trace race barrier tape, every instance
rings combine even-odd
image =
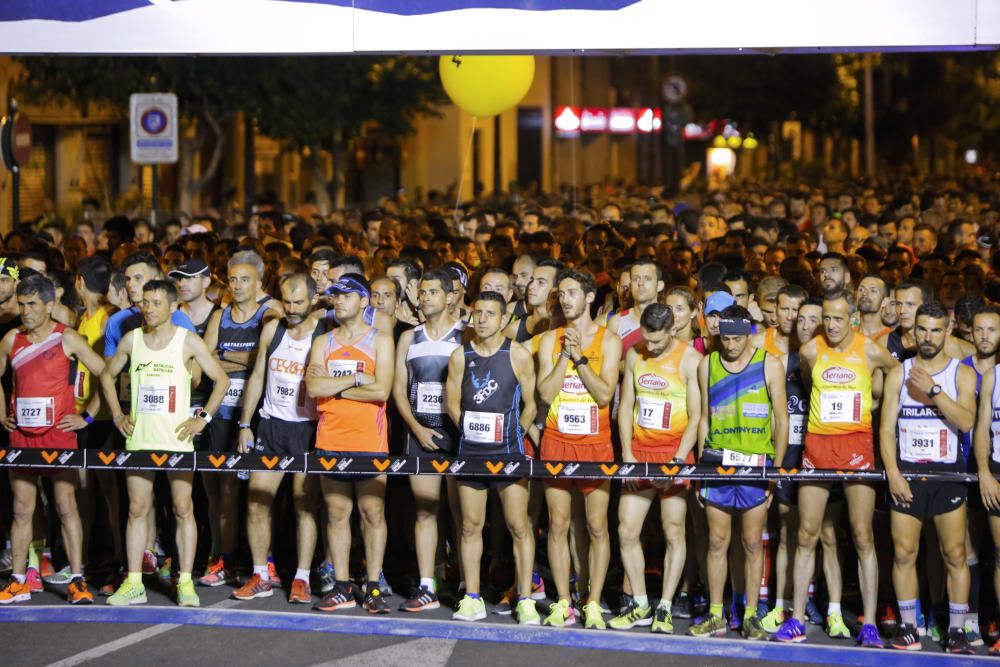
[[[526,458],[439,458],[381,455],[345,452],[317,452],[299,455],[270,455],[257,452],[235,453],[98,450],[21,449],[0,449],[0,468],[120,470],[227,472],[253,471],[295,473],[353,475],[391,474],[396,475],[453,475],[478,477],[552,479],[611,479],[694,480],[885,481],[885,474],[881,470],[851,471],[744,466],[682,465],[670,463],[652,463],[543,461]],[[921,473],[903,472],[905,478],[932,481],[977,482],[979,477],[975,473],[931,472]]]

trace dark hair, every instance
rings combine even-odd
[[[720,317],[724,319],[743,319],[752,321],[752,317],[749,311],[745,308],[736,304],[734,304],[727,307],[720,312]]]
[[[783,295],[793,299],[798,299],[804,301],[809,297],[807,290],[800,285],[786,284],[779,289],[776,296],[776,301]]]
[[[365,271],[364,263],[357,255],[347,255],[346,256],[342,256],[330,261],[330,269],[339,268],[345,268],[352,269],[348,272],[351,273],[363,275]],[[352,270],[354,269],[359,269],[356,271]]]
[[[896,287],[896,291],[903,290],[916,289],[920,290],[922,302],[925,303],[935,300],[935,296],[933,288],[927,283],[924,281],[916,279],[908,279],[903,281]]]
[[[843,254],[835,252],[827,252],[820,257],[820,261],[831,260],[839,262],[843,269],[849,272],[850,268],[846,258]]]
[[[741,281],[746,282],[749,294],[755,292],[755,286],[751,275],[747,271],[740,269],[734,269],[726,272],[721,280],[724,282],[736,282]]]
[[[81,277],[87,290],[99,294],[106,294],[109,288],[112,270],[111,264],[103,257],[97,255],[82,259],[77,267],[77,275]]]
[[[443,291],[447,294],[455,291],[454,284],[454,276],[450,271],[438,268],[426,271],[420,278],[420,282],[429,281],[438,281]]]
[[[500,293],[493,291],[488,291],[484,292],[480,292],[475,301],[483,300],[496,302],[500,304],[500,311],[501,315],[506,314],[507,304],[506,299]]]
[[[857,303],[855,295],[847,289],[839,289],[826,294],[823,297],[823,303],[839,300],[845,300],[849,307],[849,312],[853,314],[857,311]]]
[[[585,294],[592,293],[596,295],[596,286],[593,276],[589,273],[573,269],[563,269],[557,274],[556,281],[556,287],[565,279],[573,280],[579,283],[582,289]]]
[[[565,265],[561,261],[554,259],[549,258],[545,258],[538,262],[535,268],[552,268],[556,270],[557,274],[565,269]]]
[[[633,268],[641,266],[653,266],[656,271],[656,276],[658,281],[663,281],[663,273],[662,269],[658,263],[651,259],[645,258],[641,258],[639,259],[633,260],[629,268],[630,273]]]
[[[122,264],[121,269],[123,273],[132,266],[143,264],[150,266],[158,273],[162,270],[157,259],[151,254],[143,252],[136,252],[127,257]]]
[[[949,319],[949,312],[940,302],[935,300],[925,302],[917,308],[915,319],[919,319],[922,316],[926,316],[935,319]]]
[[[109,278],[109,290],[114,288],[114,291],[118,292],[126,288],[126,278],[123,272],[113,268]]]
[[[298,282],[302,282],[305,284],[307,291],[307,295],[310,300],[316,295],[317,289],[315,281],[308,274],[301,272],[297,272],[287,276],[280,280],[279,285],[279,289],[287,283]]]
[[[178,294],[176,288],[173,282],[168,280],[154,279],[145,283],[143,287],[143,292],[163,291],[166,295],[169,302],[174,303],[178,300]]]
[[[973,317],[985,307],[985,300],[980,296],[966,295],[957,300],[954,307],[954,313],[956,321],[963,324],[971,324]]]
[[[325,262],[333,266],[333,264],[338,258],[338,254],[333,250],[329,248],[320,248],[312,253],[309,259],[310,267],[313,263],[320,262]]]
[[[1000,310],[996,306],[988,305],[983,305],[976,309],[973,313],[970,322],[974,321],[975,317],[976,317],[982,314],[991,314],[996,315],[1000,318]],[[957,315],[957,306],[956,308],[956,317]]]
[[[656,303],[651,303],[644,309],[640,319],[640,326],[650,332],[658,332],[671,329],[674,323],[674,319],[672,309],[664,304]]]
[[[421,271],[419,265],[412,259],[408,257],[399,257],[390,262],[386,268],[402,267],[407,281],[418,280],[421,278]]]
[[[51,280],[42,274],[36,272],[32,275],[26,277],[22,277],[17,284],[16,291],[16,296],[25,296],[38,295],[44,303],[53,303],[55,300],[55,285]]]

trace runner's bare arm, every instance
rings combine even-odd
[[[788,428],[789,428],[784,367],[777,357],[767,354],[765,358],[765,380],[772,403],[772,435],[775,449],[774,460],[779,463],[784,459],[784,455],[788,445]]]
[[[993,456],[992,447],[992,432],[993,396],[995,372],[989,371],[983,375],[980,391],[980,399],[976,425],[974,432],[974,443],[975,453],[978,469],[980,493],[984,504],[989,510],[1000,510],[1000,484],[991,472],[990,465]]]
[[[445,393],[448,413],[453,423],[461,431],[461,389],[464,377],[464,347],[457,347],[451,354],[449,358],[448,373]]]
[[[16,329],[8,332],[6,336],[0,342],[0,375],[6,373],[10,351],[12,347]],[[7,412],[7,402],[2,385],[0,385],[0,421],[7,430],[12,430],[17,426],[11,417]]]
[[[263,353],[257,353],[253,369],[244,386],[243,403],[239,422],[249,424],[263,393],[266,370],[268,360],[266,352],[271,344],[278,326],[278,319],[272,319],[263,326],[258,346]]]
[[[710,416],[708,384],[709,380],[709,364],[711,356],[702,357],[698,367],[698,381],[699,391],[701,395],[701,412],[699,421],[697,445],[699,454],[699,461],[703,453],[705,444],[708,437]]]
[[[683,434],[676,454],[676,458],[686,459],[688,455],[697,446],[701,419],[703,409],[701,388],[699,381],[699,368],[702,355],[692,348],[686,352],[681,363],[681,374],[686,384],[687,392],[687,404],[688,422]]]
[[[523,405],[520,422],[524,434],[532,426],[537,412],[537,408],[535,400],[535,380],[534,361],[528,349],[522,344],[511,342],[511,354],[512,364],[521,389],[521,398]]]
[[[621,340],[618,336],[609,331],[605,333],[602,348],[602,365],[599,374],[594,372],[589,365],[581,365],[577,370],[579,377],[599,406],[604,407],[610,404],[613,398],[619,377],[619,368],[622,347]]]
[[[943,391],[937,394],[932,400],[941,411],[945,419],[961,431],[966,432],[970,431],[975,424],[976,388],[977,380],[975,371],[966,365],[960,363],[956,379],[957,391],[957,399],[954,400]]]
[[[408,371],[406,363],[407,352],[413,337],[413,329],[402,332],[396,347],[395,370],[392,394],[399,413],[404,422],[411,431],[415,432],[422,427],[416,419],[411,408],[409,394],[409,384]]]
[[[893,369],[900,366],[899,362],[891,355],[887,349],[870,340],[866,340],[865,345],[865,352],[869,365],[869,369],[881,369],[885,375]],[[889,390],[888,386],[883,386],[883,394],[887,394]]]
[[[376,367],[374,377],[367,373],[358,374],[358,386],[349,388],[341,393],[342,397],[351,400],[366,402],[382,402],[387,401],[391,393],[395,368],[395,351],[394,344],[391,334],[379,331],[375,339],[375,361]]]
[[[905,506],[912,502],[913,497],[908,483],[901,475],[897,460],[897,423],[899,408],[899,398],[903,374],[902,367],[898,365],[888,372],[884,384],[884,389],[880,427],[880,450],[883,465],[889,485],[890,494],[893,500]]]
[[[185,337],[183,354],[185,362],[193,358],[214,383],[212,391],[204,407],[205,411],[214,416],[220,407],[229,388],[229,379],[226,372],[213,355],[204,341],[193,332],[188,331]],[[205,420],[196,419],[203,425]]]
[[[539,397],[543,403],[550,404],[558,394],[562,387],[569,361],[565,355],[560,355],[557,361],[553,362],[552,358],[558,332],[551,331],[543,334],[539,344],[538,353],[538,377],[537,388]]]
[[[634,381],[633,376],[636,359],[638,355],[636,349],[632,348],[626,354],[620,397],[618,425],[618,429],[622,450],[622,460],[626,462],[635,462],[636,460],[632,451],[632,441],[634,421],[633,417],[635,400]]]

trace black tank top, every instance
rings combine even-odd
[[[808,403],[808,393],[804,391],[800,373],[801,361],[798,349],[788,352],[786,375],[786,392],[789,420],[789,428],[788,433],[789,445],[782,464],[786,468],[799,466],[800,462],[809,410]]]
[[[520,385],[513,368],[510,352],[511,341],[505,338],[499,349],[492,356],[484,357],[477,353],[470,342],[463,345],[465,365],[462,383],[461,419],[458,456],[498,456],[523,455],[523,434],[520,424],[520,412],[521,394]]]
[[[211,393],[213,383],[204,372],[197,387],[192,389],[190,401],[192,407],[204,407]],[[214,313],[219,307],[214,304],[207,317],[200,323],[194,323],[195,331],[199,337],[204,338],[207,329],[208,323]]]
[[[901,328],[898,327],[888,334],[887,341],[887,348],[889,352],[897,361],[902,362],[915,356],[917,351],[915,348],[912,349],[904,347]]]
[[[219,326],[217,350],[223,350],[227,352],[250,352],[258,346],[262,327],[263,317],[269,306],[260,305],[252,317],[244,323],[236,323],[232,318],[232,306],[228,306],[223,310]],[[231,419],[237,417],[237,413],[242,404],[243,385],[250,372],[249,368],[237,371],[232,371],[227,373],[230,379],[230,387],[220,409],[221,416],[226,419]]]

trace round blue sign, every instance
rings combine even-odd
[[[168,124],[167,114],[162,110],[156,107],[152,107],[143,112],[140,118],[140,124],[144,131],[149,134],[156,135],[165,131]]]

